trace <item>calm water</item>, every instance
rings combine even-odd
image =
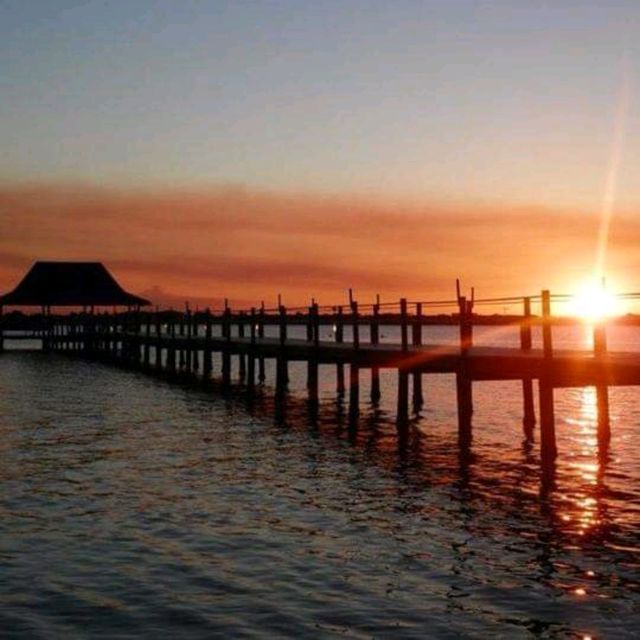
[[[542,481],[537,446],[523,443],[519,383],[476,383],[473,455],[460,457],[456,446],[455,382],[449,375],[425,378],[425,408],[414,420],[407,446],[399,445],[393,420],[395,376],[383,374],[383,401],[377,409],[366,405],[367,381],[363,374],[362,410],[357,429],[349,422],[347,408],[334,398],[334,371],[322,367],[323,400],[317,419],[310,415],[303,400],[304,367],[291,366],[292,394],[285,411],[274,407],[268,393],[251,404],[240,395],[225,399],[218,394],[176,386],[138,374],[42,353],[6,352],[0,358],[0,636],[11,638],[181,637],[522,638],[635,638],[640,630],[640,389],[611,389],[612,443],[607,454],[598,456],[593,389],[556,391],[559,456],[555,477]],[[640,329],[619,328],[610,335],[611,348],[640,350]],[[480,343],[511,344],[517,333],[487,329],[476,334]],[[585,338],[580,332],[558,328],[556,344],[577,347]],[[455,339],[454,327],[425,329],[425,338]]]

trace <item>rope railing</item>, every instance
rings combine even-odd
[[[141,311],[147,314],[157,313],[181,315],[190,314],[200,317],[207,315],[218,317],[228,313],[235,317],[244,315],[249,322],[252,313],[258,316],[278,316],[284,311],[287,316],[294,314],[307,315],[313,306],[321,315],[335,315],[341,312],[346,319],[353,315],[355,306],[359,314],[372,314],[376,312],[382,316],[402,312],[402,301],[359,302],[355,300],[347,301],[340,304],[319,304],[315,299],[308,305],[266,307],[263,303],[254,307],[245,307],[233,308],[228,304],[193,310],[186,305],[184,310],[170,308],[160,311]],[[477,298],[473,296],[465,300],[470,308],[498,306],[511,307],[524,304],[525,299],[534,304],[542,302],[542,294]],[[451,309],[454,314],[459,312],[461,299],[453,299],[412,300],[404,299],[406,313],[411,316],[422,314],[425,310],[438,309]],[[562,304],[571,302],[579,298],[579,294],[551,293],[548,298],[552,302]],[[640,292],[633,292],[610,293],[611,298],[625,301],[640,300]]]

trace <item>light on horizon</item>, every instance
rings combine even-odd
[[[600,283],[595,281],[588,281],[580,285],[576,293],[569,302],[569,311],[570,315],[575,316],[587,322],[597,322],[612,317],[622,315],[625,311],[623,304],[611,291],[606,288],[604,282]]]

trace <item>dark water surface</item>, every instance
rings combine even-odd
[[[274,406],[268,393],[251,404],[240,395],[226,399],[214,392],[176,386],[135,373],[51,355],[9,352],[0,356],[0,636],[22,638],[398,637],[403,638],[640,638],[640,389],[611,389],[612,439],[610,450],[599,455],[596,442],[595,395],[593,389],[569,389],[556,392],[559,459],[554,477],[541,478],[538,447],[522,440],[520,386],[516,383],[475,384],[474,444],[471,456],[460,456],[456,445],[455,388],[450,376],[425,377],[425,409],[414,420],[407,443],[398,442],[392,409],[395,401],[393,375],[383,376],[384,401],[377,409],[364,403],[357,429],[349,422],[347,408],[334,398],[332,370],[322,373],[323,403],[315,418],[295,390],[304,387],[303,367],[291,366],[293,395],[284,411]]]

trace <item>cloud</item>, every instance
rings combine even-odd
[[[0,185],[0,291],[10,288],[35,259],[87,259],[104,261],[124,284],[135,291],[145,291],[159,285],[168,296],[208,299],[226,297],[257,301],[280,292],[295,305],[307,302],[312,295],[328,303],[338,300],[351,285],[365,298],[379,292],[386,297],[439,297],[450,293],[457,275],[487,294],[533,292],[543,287],[562,287],[591,268],[596,244],[597,216],[590,212],[555,211],[547,208],[431,201],[387,201],[359,196],[328,196],[260,191],[239,187],[139,190],[76,185]],[[632,249],[640,238],[640,226],[631,215],[615,219],[610,254],[618,269],[637,264]]]

